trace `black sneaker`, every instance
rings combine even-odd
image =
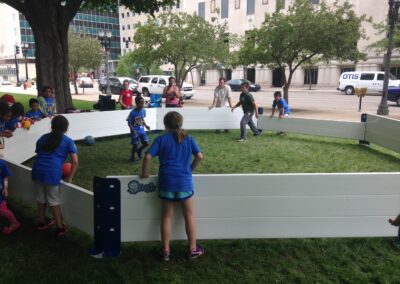
[[[254,136],[260,136],[261,135],[263,130],[262,129],[258,129],[258,133],[254,133]]]

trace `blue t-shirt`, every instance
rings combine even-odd
[[[46,97],[45,99],[47,106],[47,112],[49,116],[54,115],[56,113],[55,108],[56,110],[56,105],[55,98],[53,97]]]
[[[32,119],[34,121],[41,120],[39,119],[43,118],[43,113],[38,109],[39,110],[33,111],[31,110],[27,112],[25,116],[28,118]]]
[[[192,156],[201,152],[201,151],[194,138],[188,135],[180,144],[176,143],[174,135],[171,131],[157,137],[153,143],[149,148],[147,152],[153,157],[158,156],[160,164],[158,178],[158,186],[160,191],[177,192],[185,192],[193,190],[191,165],[192,161]]]
[[[133,126],[136,132],[145,132],[144,123],[144,118],[146,117],[146,113],[145,109],[142,108],[141,110],[133,109],[130,113],[127,119],[128,123],[132,126]]]
[[[65,135],[64,134],[59,146],[52,152],[47,152],[42,150],[43,147],[49,136],[49,134],[45,134],[37,141],[36,146],[36,150],[37,156],[34,163],[32,170],[32,180],[42,182],[48,185],[59,185],[62,177],[62,166],[67,157],[71,153],[77,153],[77,149],[72,139]]]
[[[284,109],[284,113],[282,114],[290,114],[290,110],[289,106],[284,99],[285,98],[282,98],[277,101],[275,99],[273,102],[272,108],[274,109],[277,105],[279,109]]]
[[[8,168],[6,164],[3,160],[0,160],[0,204],[4,199],[3,194],[2,194],[4,187],[4,178],[11,176],[11,173]]]
[[[21,117],[14,117],[9,120],[10,121],[5,122],[5,129],[12,131],[15,131],[19,122],[20,122]]]

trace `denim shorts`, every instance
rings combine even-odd
[[[187,199],[193,196],[194,195],[194,191],[192,189],[191,191],[179,192],[178,192],[158,191],[158,197],[161,199],[173,201],[182,201]]]

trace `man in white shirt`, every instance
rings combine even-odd
[[[219,85],[215,88],[214,93],[214,99],[212,104],[209,108],[209,111],[210,110],[215,107],[219,108],[222,107],[227,107],[227,103],[228,103],[230,108],[232,108],[231,95],[231,90],[230,86],[225,84],[225,79],[220,77],[219,81]],[[216,133],[220,133],[220,130],[216,130]],[[226,128],[224,132],[229,132]]]

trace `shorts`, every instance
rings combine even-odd
[[[42,204],[46,204],[47,203],[50,207],[60,205],[60,196],[59,185],[48,185],[41,182],[35,181],[35,185],[37,192],[37,201]]]
[[[131,132],[131,144],[133,145],[137,145],[141,142],[143,144],[149,144],[150,139],[149,138],[146,133],[147,132],[136,132],[137,135],[135,137]]]
[[[161,199],[173,201],[182,201],[188,199],[194,195],[194,191],[192,189],[191,191],[183,192],[174,192],[162,191],[158,191],[158,197]]]

